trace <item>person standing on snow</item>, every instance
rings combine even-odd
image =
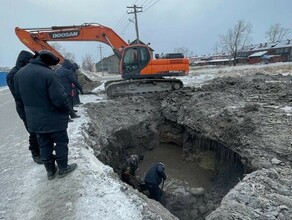
[[[146,175],[144,179],[146,189],[148,190],[150,195],[149,195],[151,199],[155,199],[155,200],[160,202],[162,193],[159,187],[159,186],[161,182],[166,180],[165,167],[163,163],[159,162],[157,163],[155,163],[149,170]]]
[[[19,54],[16,61],[16,64],[9,72],[6,77],[7,84],[16,103],[16,110],[19,116],[22,120],[24,123],[25,127],[29,134],[29,149],[31,152],[33,160],[38,164],[43,164],[41,160],[40,161],[40,156],[39,143],[38,145],[36,134],[33,132],[28,131],[25,114],[24,109],[19,107],[22,103],[18,103],[17,100],[15,93],[14,82],[14,77],[17,72],[28,63],[30,59],[32,59],[34,55],[30,52],[23,50],[19,53]]]
[[[72,120],[74,118],[78,118],[81,116],[76,115],[73,107],[72,84],[79,90],[82,95],[83,93],[83,92],[82,88],[76,79],[75,80],[74,74],[72,70],[72,63],[67,59],[65,59],[61,67],[56,70],[56,72],[60,77],[62,83],[68,96],[70,107],[69,113]]]
[[[81,104],[82,104],[79,97],[79,92],[78,87],[77,89],[75,85],[74,84],[73,93],[74,93],[72,99],[73,97],[73,106],[75,106]],[[78,75],[77,71],[79,70],[79,67],[77,63],[73,63],[72,65],[72,69],[73,75],[76,81],[78,82]]]
[[[68,144],[69,140],[67,131],[69,116],[69,104],[68,97],[57,74],[49,66],[54,66],[60,61],[54,54],[47,50],[41,50],[35,58],[30,60],[28,64],[16,73],[14,80],[16,99],[23,105],[18,106],[25,112],[28,130],[37,134],[37,139],[40,146],[40,157],[43,162],[47,172],[47,178],[50,180],[56,176],[57,170],[55,165],[55,161],[57,162],[59,170],[59,177],[63,177],[75,170],[77,166],[75,163],[68,165]],[[53,154],[54,149],[56,154]]]

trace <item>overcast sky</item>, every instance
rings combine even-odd
[[[79,25],[85,23],[98,23],[111,28],[119,34],[126,41],[136,39],[134,24],[127,20],[134,15],[127,14],[128,6],[138,5],[143,7],[143,12],[139,14],[138,19],[139,31],[140,39],[146,43],[150,42],[152,47],[156,53],[169,52],[173,52],[175,48],[186,47],[196,55],[213,53],[219,34],[224,34],[237,23],[238,20],[243,20],[251,24],[253,28],[252,37],[253,43],[258,43],[265,42],[265,33],[272,24],[279,23],[284,27],[292,30],[292,0],[229,0],[1,0],[0,39],[0,66],[4,66],[13,67],[17,56],[20,50],[27,49],[18,39],[14,31],[15,27],[28,28],[37,28],[68,25]],[[86,54],[91,54],[97,62],[100,60],[100,52],[98,48],[101,44],[103,57],[109,56],[113,53],[108,45],[97,42],[59,42],[69,52],[75,54],[78,63],[81,64],[82,57]],[[292,38],[292,31],[289,37]]]

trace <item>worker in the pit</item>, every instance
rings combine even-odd
[[[126,159],[125,163],[123,165],[122,170],[122,174],[121,176],[123,181],[127,183],[132,186],[133,186],[133,188],[140,190],[140,183],[136,178],[136,171],[140,162],[144,159],[144,156],[142,155],[138,155],[134,154],[136,155],[131,155],[130,157]]]
[[[166,179],[167,178],[165,172],[165,166],[163,163],[159,162],[157,163],[155,163],[149,170],[146,175],[144,180],[145,184],[145,188],[149,191],[149,196],[151,199],[155,199],[157,201],[161,202],[161,198],[162,192],[159,186],[162,181],[164,182]]]

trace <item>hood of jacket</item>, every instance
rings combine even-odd
[[[65,59],[62,65],[62,67],[63,67],[69,70],[72,68],[72,63],[67,59]]]
[[[79,69],[79,67],[77,63],[73,63],[72,66],[72,70],[75,71]]]
[[[30,52],[23,50],[19,53],[19,54],[16,61],[16,66],[19,68],[21,68],[25,66],[34,55]]]

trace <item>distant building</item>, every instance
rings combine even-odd
[[[106,72],[116,74],[120,73],[119,72],[119,61],[118,57],[114,54],[110,56],[102,59],[102,60],[97,63],[96,64],[96,71],[99,72]]]
[[[232,59],[231,56],[224,54],[226,53],[220,53],[222,54],[216,53],[218,54],[208,55],[192,57],[190,59],[190,65],[192,66],[196,66],[213,65],[229,65],[233,61],[233,57]]]
[[[292,62],[292,39],[288,39],[285,41],[273,43],[262,43],[254,45],[250,45],[245,47],[237,54],[236,63],[244,64],[247,63],[252,64],[263,63],[267,63],[284,62],[288,61]],[[193,66],[216,65],[232,65],[233,59],[231,55],[223,53],[218,54],[190,57],[190,65]]]
[[[247,59],[250,64],[253,64],[263,62],[268,63],[292,61],[292,39],[288,39],[285,41],[278,42],[272,43],[261,43],[259,44],[246,46],[239,54],[239,56],[244,57]]]

